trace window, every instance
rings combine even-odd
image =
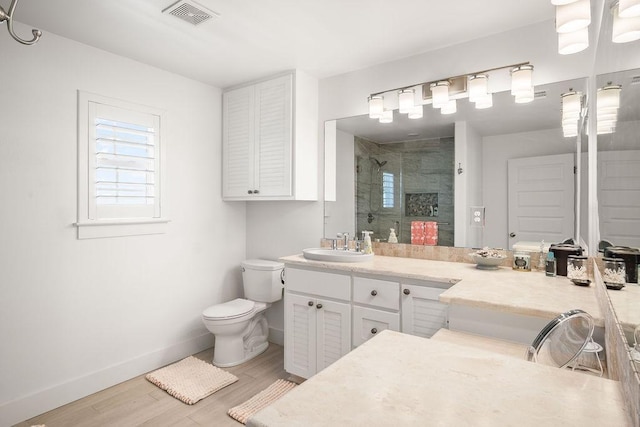
[[[382,179],[382,202],[383,208],[392,208],[395,206],[394,193],[394,174],[389,172],[383,172]]]
[[[162,176],[163,147],[161,135],[162,113],[155,109],[79,91],[79,120],[78,151],[79,181],[78,238],[111,237],[129,235],[162,233],[167,221],[162,214]]]

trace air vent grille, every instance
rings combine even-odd
[[[631,85],[636,85],[640,84],[640,76],[633,76],[631,80]]]
[[[537,99],[546,98],[547,94],[547,92],[545,91],[537,91],[539,92],[534,92],[534,99]]]
[[[187,22],[195,26],[200,24],[213,18],[216,18],[220,16],[218,13],[208,10],[202,6],[192,1],[186,1],[182,0],[175,3],[163,10],[163,13],[167,13]]]

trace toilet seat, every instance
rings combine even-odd
[[[244,316],[254,310],[255,306],[255,302],[246,299],[238,298],[225,303],[213,305],[214,306],[209,307],[203,311],[203,318],[209,320],[213,320],[232,319]]]

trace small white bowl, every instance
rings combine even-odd
[[[469,255],[477,265],[475,266],[479,269],[487,269],[491,270],[496,269],[501,265],[506,257],[505,255],[496,256],[484,257],[476,253],[470,253]]]

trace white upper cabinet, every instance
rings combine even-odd
[[[318,140],[317,115],[317,81],[298,71],[228,91],[223,94],[223,199],[228,200],[317,200],[317,162]]]

